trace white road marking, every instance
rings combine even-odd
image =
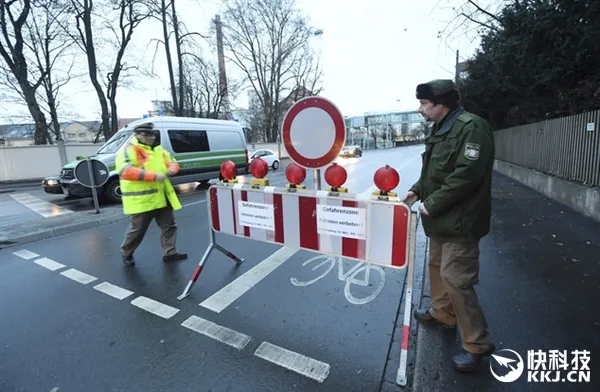
[[[104,282],[94,286],[94,290],[95,289],[117,299],[122,300],[133,294],[133,292],[112,284],[108,282]]]
[[[41,258],[33,261],[37,264],[52,271],[56,271],[57,270],[65,267],[65,265],[57,262],[53,260],[46,258]]]
[[[172,307],[146,297],[140,296],[131,301],[131,304],[141,309],[145,310],[149,312],[165,319],[168,319],[172,317],[177,314],[180,310],[176,308]]]
[[[183,204],[183,207],[185,207],[201,203],[203,203],[207,202],[207,199],[203,199],[205,200],[201,200],[185,204]]]
[[[78,270],[77,269],[71,268],[71,269],[61,272],[60,274],[70,279],[83,284],[87,284],[97,280],[97,278],[93,276],[89,275]]]
[[[368,188],[362,192],[357,195],[357,199],[361,200],[368,199],[371,195],[373,192],[377,190],[377,186],[373,185]],[[406,167],[413,163],[413,162],[418,159],[422,159],[420,154],[413,157],[406,161],[401,165],[395,168],[398,172],[399,172]],[[402,194],[397,196],[402,197]]]
[[[48,202],[36,197],[30,195],[26,193],[19,193],[11,195],[12,198],[26,207],[46,218],[56,216],[64,215],[73,213],[73,211],[60,207],[54,204]]]
[[[39,257],[39,255],[33,252],[23,249],[12,253],[13,254],[26,260],[29,260],[33,258]]]
[[[256,356],[295,372],[322,383],[328,377],[330,370],[330,365],[303,355],[266,342],[263,342],[257,349],[254,354]]]
[[[299,250],[296,249],[283,247],[245,273],[216,293],[202,302],[200,305],[215,312],[219,313],[236,300],[287,260]]]
[[[193,315],[182,323],[181,325],[189,329],[214,339],[222,343],[224,343],[241,351],[250,341],[251,337],[244,334],[228,328],[214,323],[208,320]]]

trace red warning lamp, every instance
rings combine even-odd
[[[305,186],[300,184],[305,180],[306,176],[306,169],[298,164],[291,162],[287,167],[285,173],[287,181],[290,183],[286,185],[286,188],[292,188],[292,189],[296,188],[305,189]]]
[[[393,168],[388,165],[380,168],[375,172],[374,177],[374,182],[379,191],[374,192],[375,195],[386,196],[396,196],[396,194],[390,191],[397,187],[399,183],[400,179],[398,172]]]
[[[237,176],[237,171],[235,163],[230,160],[226,160],[221,164],[220,169],[221,176],[223,177],[224,181],[231,183],[237,183],[237,180],[235,180],[236,174]]]
[[[255,178],[252,179],[251,182],[252,185],[256,185],[269,186],[269,180],[263,177],[267,175],[269,168],[267,162],[259,157],[254,159],[251,163],[249,168],[251,173]]]
[[[325,181],[332,187],[327,189],[328,191],[339,192],[347,192],[347,189],[341,186],[346,182],[347,177],[347,173],[345,169],[341,166],[337,165],[337,163],[333,163],[332,165],[327,168],[324,174]]]

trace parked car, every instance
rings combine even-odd
[[[362,155],[362,149],[358,146],[347,146],[342,149],[342,150],[339,155],[339,156],[344,157],[361,157]]]
[[[126,145],[133,136],[133,128],[144,123],[152,123],[155,129],[159,130],[159,142],[163,148],[170,152],[173,158],[179,163],[181,168],[179,173],[170,180],[174,184],[179,184],[193,182],[207,182],[212,179],[221,178],[220,171],[220,166],[223,161],[230,160],[237,164],[238,174],[248,173],[249,158],[244,135],[241,125],[235,121],[193,118],[159,116],[141,119],[128,124],[109,139],[97,152],[93,158],[103,161],[110,171],[109,178],[105,185],[98,192],[111,202],[120,202],[121,198],[119,177],[115,169],[115,160],[117,152]],[[83,186],[75,179],[74,169],[82,157],[78,157],[77,161],[71,162],[63,167],[59,176],[46,178],[42,184],[44,191],[48,193],[58,193],[55,181],[59,181],[62,192],[71,196],[82,197],[92,197],[91,189]]]
[[[60,180],[60,176],[52,176],[50,177],[46,177],[42,182],[42,187],[46,193],[55,194],[63,194],[62,186],[61,185]]]
[[[250,154],[250,163],[256,158],[260,157],[260,158],[264,159],[267,163],[273,170],[277,170],[279,166],[279,159],[277,155],[273,151],[266,149],[262,149],[254,151]]]

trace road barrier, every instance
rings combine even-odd
[[[255,158],[249,166],[253,177],[249,184],[237,183],[235,163],[226,160],[221,166],[222,181],[208,189],[208,207],[210,243],[184,290],[177,299],[182,300],[189,295],[212,251],[216,249],[235,261],[239,266],[244,260],[217,243],[215,234],[218,233],[315,252],[323,255],[353,259],[394,269],[407,269],[407,289],[405,299],[400,365],[397,375],[397,383],[405,386],[407,381],[406,372],[409,330],[410,326],[417,223],[417,215],[392,192],[400,182],[398,171],[386,165],[374,173],[374,182],[378,190],[366,196],[350,193],[343,186],[348,176],[344,168],[334,163],[324,173],[325,180],[330,187],[326,190],[320,190],[320,182],[315,180],[315,189],[307,189],[303,182],[306,177],[306,168],[293,162],[286,169],[286,177],[289,182],[285,187],[270,186],[267,177],[268,165],[262,158]],[[291,156],[294,161],[296,157],[307,167],[317,170],[333,161],[343,146],[345,132],[339,131],[344,121],[332,121],[332,148],[321,150],[320,155],[311,150],[313,143],[295,142],[298,147]],[[304,106],[304,99],[294,104],[284,122],[283,137],[286,149],[290,150],[297,134],[290,130],[295,127],[291,119],[300,118],[300,124],[309,124],[302,129],[311,129],[315,125],[309,117],[320,106],[335,119],[340,119],[331,104],[320,99],[310,98]],[[323,132],[322,127],[316,126],[316,131]],[[304,134],[300,139],[312,140]],[[320,158],[306,158],[306,156],[320,156]],[[310,111],[303,112],[307,107],[314,110]]]

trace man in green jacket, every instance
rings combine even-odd
[[[427,137],[420,179],[411,188],[403,200],[410,205],[419,200],[423,201],[419,207],[425,232],[430,239],[430,257],[429,266],[431,293],[431,309],[414,311],[416,320],[425,325],[440,325],[452,328],[459,327],[463,351],[453,357],[453,367],[459,371],[473,371],[478,367],[483,356],[491,354],[495,348],[488,331],[488,325],[474,288],[479,281],[479,240],[489,233],[491,213],[491,185],[495,146],[493,131],[488,123],[480,117],[465,111],[459,104],[459,94],[452,80],[435,80],[417,86],[416,96],[420,103],[419,112],[429,121],[434,122],[431,132]]]

